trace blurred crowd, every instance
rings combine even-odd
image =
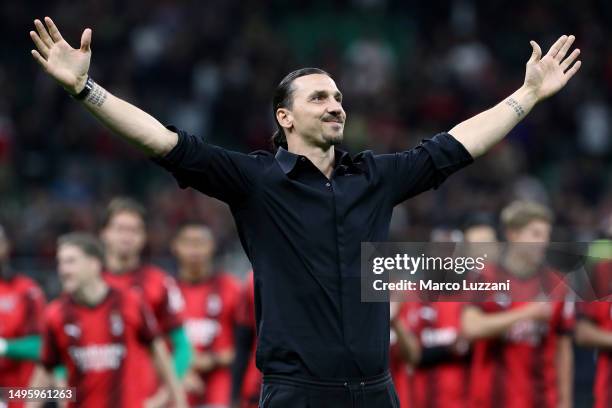
[[[68,42],[75,47],[85,26],[93,29],[92,77],[108,90],[147,110],[162,122],[174,124],[217,144],[244,152],[269,148],[274,123],[270,104],[273,88],[287,72],[302,66],[317,66],[331,73],[343,93],[348,116],[344,146],[354,153],[367,148],[380,153],[405,149],[497,103],[521,85],[532,38],[546,50],[560,34],[575,34],[584,65],[574,81],[552,100],[536,108],[500,145],[437,192],[424,194],[397,207],[392,227],[393,240],[427,240],[433,227],[458,224],[468,211],[496,212],[512,198],[527,198],[551,205],[557,217],[552,241],[589,241],[603,235],[612,213],[610,100],[612,89],[611,3],[603,1],[568,3],[537,1],[515,6],[508,2],[457,0],[442,3],[390,0],[298,1],[263,0],[159,1],[117,1],[87,0],[78,2],[60,1],[3,2],[0,6],[2,49],[0,66],[0,218],[14,239],[16,262],[34,259],[53,261],[56,236],[70,230],[96,230],[101,206],[116,194],[133,196],[145,202],[150,212],[148,254],[155,259],[167,258],[170,234],[185,218],[209,224],[229,260],[241,252],[228,209],[196,192],[179,190],[174,181],[135,150],[112,136],[42,72],[30,56],[32,19],[52,15]],[[242,262],[237,268],[245,271],[249,266]]]

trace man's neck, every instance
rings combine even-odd
[[[99,304],[105,297],[109,289],[108,285],[106,284],[104,280],[100,278],[96,278],[96,279],[92,281],[85,284],[74,293],[74,299],[79,303],[89,306],[95,306]]]
[[[308,144],[301,138],[296,137],[291,139],[291,143],[288,139],[288,151],[294,154],[305,156],[329,179],[333,171],[335,162],[335,149],[333,145],[323,147]]]
[[[106,260],[106,264],[107,268],[111,273],[118,274],[124,273],[136,269],[140,264],[140,255],[133,255],[125,257],[121,257],[113,254],[107,254]]]
[[[182,281],[186,282],[193,283],[206,280],[211,277],[213,272],[213,268],[212,264],[207,264],[196,267],[180,266],[179,269],[179,277]]]

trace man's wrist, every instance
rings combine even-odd
[[[529,109],[539,102],[539,96],[538,98],[537,90],[530,86],[524,84],[520,89],[519,87],[518,93],[520,97],[523,101],[525,106]]]
[[[87,77],[83,86],[81,87],[80,91],[75,94],[71,94],[72,97],[77,100],[81,101],[88,97],[92,90],[93,90],[95,83],[91,77],[87,76]]]
[[[68,90],[69,94],[74,97],[80,93],[85,89],[87,82],[90,78],[89,74],[84,76],[84,77],[79,79],[76,85],[73,89]]]

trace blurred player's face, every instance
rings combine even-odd
[[[203,272],[203,267],[211,262],[213,258],[215,250],[215,242],[209,230],[200,226],[188,226],[183,228],[175,240],[173,246],[173,251],[182,267],[186,268],[193,271]]]
[[[82,251],[78,246],[67,244],[59,246],[57,256],[58,268],[58,272],[63,291],[70,294],[74,293],[96,277],[100,272],[101,266],[99,261],[94,257],[89,256]]]
[[[550,240],[551,230],[551,224],[543,220],[533,220],[523,227],[507,231],[507,237],[509,242],[514,243],[523,243],[520,245],[514,245],[513,247],[516,254],[525,258],[525,260],[531,263],[539,263],[543,258],[545,253],[546,247]]]
[[[122,211],[113,215],[104,229],[101,234],[101,238],[105,246],[107,253],[121,257],[129,257],[139,255],[145,244],[146,239],[145,226],[141,217],[136,213],[128,211]]]
[[[464,232],[464,238],[465,242],[472,243],[491,243],[497,241],[495,229],[490,226],[486,225],[479,225],[468,228]]]
[[[303,139],[307,144],[324,147],[341,143],[343,139],[343,133],[346,114],[342,107],[342,96],[333,79],[326,75],[318,74],[313,74],[300,77],[294,80],[292,85],[293,89],[292,95],[293,99],[292,108],[288,110],[287,117],[292,129],[292,134]]]

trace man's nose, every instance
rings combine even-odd
[[[342,115],[343,111],[342,105],[337,101],[334,100],[329,104],[327,109],[329,113],[335,115],[333,116],[338,116]]]

